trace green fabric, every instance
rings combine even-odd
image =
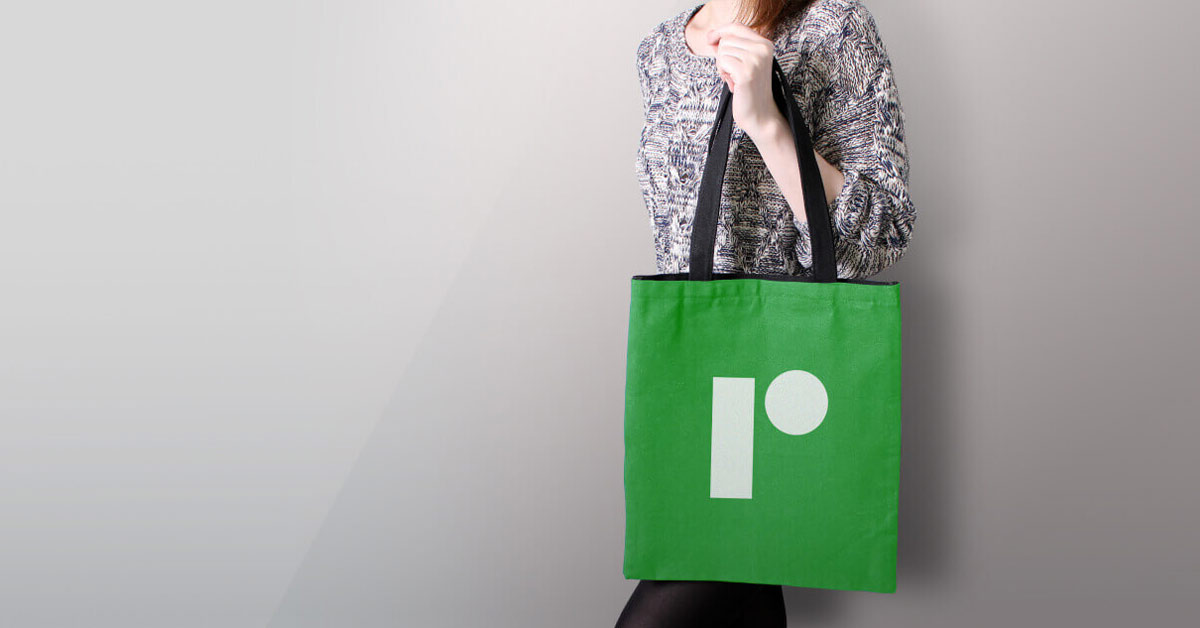
[[[632,280],[626,380],[624,485],[626,501],[626,533],[623,571],[625,578],[734,581],[891,593],[895,591],[901,410],[901,326],[899,284],[826,283],[745,278],[705,281],[636,279]],[[749,433],[752,438],[751,493],[748,497],[711,496],[715,479],[739,475],[714,472],[714,467],[736,468],[738,461],[715,455],[747,429],[728,428],[726,409],[714,414],[715,378],[749,378],[725,381],[742,386],[742,402],[732,405],[747,409],[748,387],[753,386]],[[823,385],[828,407],[821,421],[805,433],[783,431],[774,421],[786,423],[790,414],[816,411],[820,400],[799,383],[815,381]],[[778,376],[780,383],[771,406],[766,392]]]

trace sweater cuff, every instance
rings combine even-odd
[[[846,237],[840,226],[844,225],[848,216],[848,208],[862,207],[869,198],[868,180],[861,177],[859,169],[847,168],[842,171],[844,179],[843,185],[838,194],[828,206],[832,226],[836,240]],[[811,237],[807,220],[802,221],[796,220],[798,234],[796,245],[797,259],[801,266],[811,270],[813,264],[812,260]]]

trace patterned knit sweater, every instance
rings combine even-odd
[[[838,278],[866,278],[895,263],[907,248],[916,218],[908,187],[908,164],[903,114],[890,61],[871,14],[861,0],[816,0],[804,11],[781,23],[774,38],[776,59],[788,77],[810,131],[815,150],[843,172],[846,183],[829,207],[835,231]],[[659,273],[688,272],[691,230],[705,158],[722,83],[713,57],[695,55],[686,44],[683,27],[704,4],[686,10],[656,25],[637,47],[636,63],[644,106],[644,124],[636,157],[636,171],[650,219]],[[797,221],[755,145],[734,122],[718,220],[714,271],[810,275],[812,262],[807,221]]]

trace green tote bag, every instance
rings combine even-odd
[[[623,573],[629,579],[730,581],[893,593],[896,585],[901,408],[901,318],[898,282],[837,279],[833,228],[808,129],[777,59],[772,68],[773,94],[795,137],[813,252],[812,276],[713,272],[715,233],[733,120],[728,86],[723,86],[697,202],[688,272],[632,276],[624,416],[624,478],[626,521]]]

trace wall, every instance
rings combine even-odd
[[[185,4],[126,1],[10,3],[0,10],[0,208],[0,288],[0,624],[7,626],[611,626],[634,584],[623,579],[622,407],[628,276],[653,270],[650,232],[633,170],[640,114],[634,47],[652,26],[688,3],[217,1]],[[895,595],[788,589],[791,624],[849,626],[1182,626],[1197,586],[1197,349],[1195,152],[1195,4],[1158,0],[1140,3],[870,1],[891,56],[905,109],[918,221],[909,253],[880,277],[903,281],[904,411],[899,589]]]

